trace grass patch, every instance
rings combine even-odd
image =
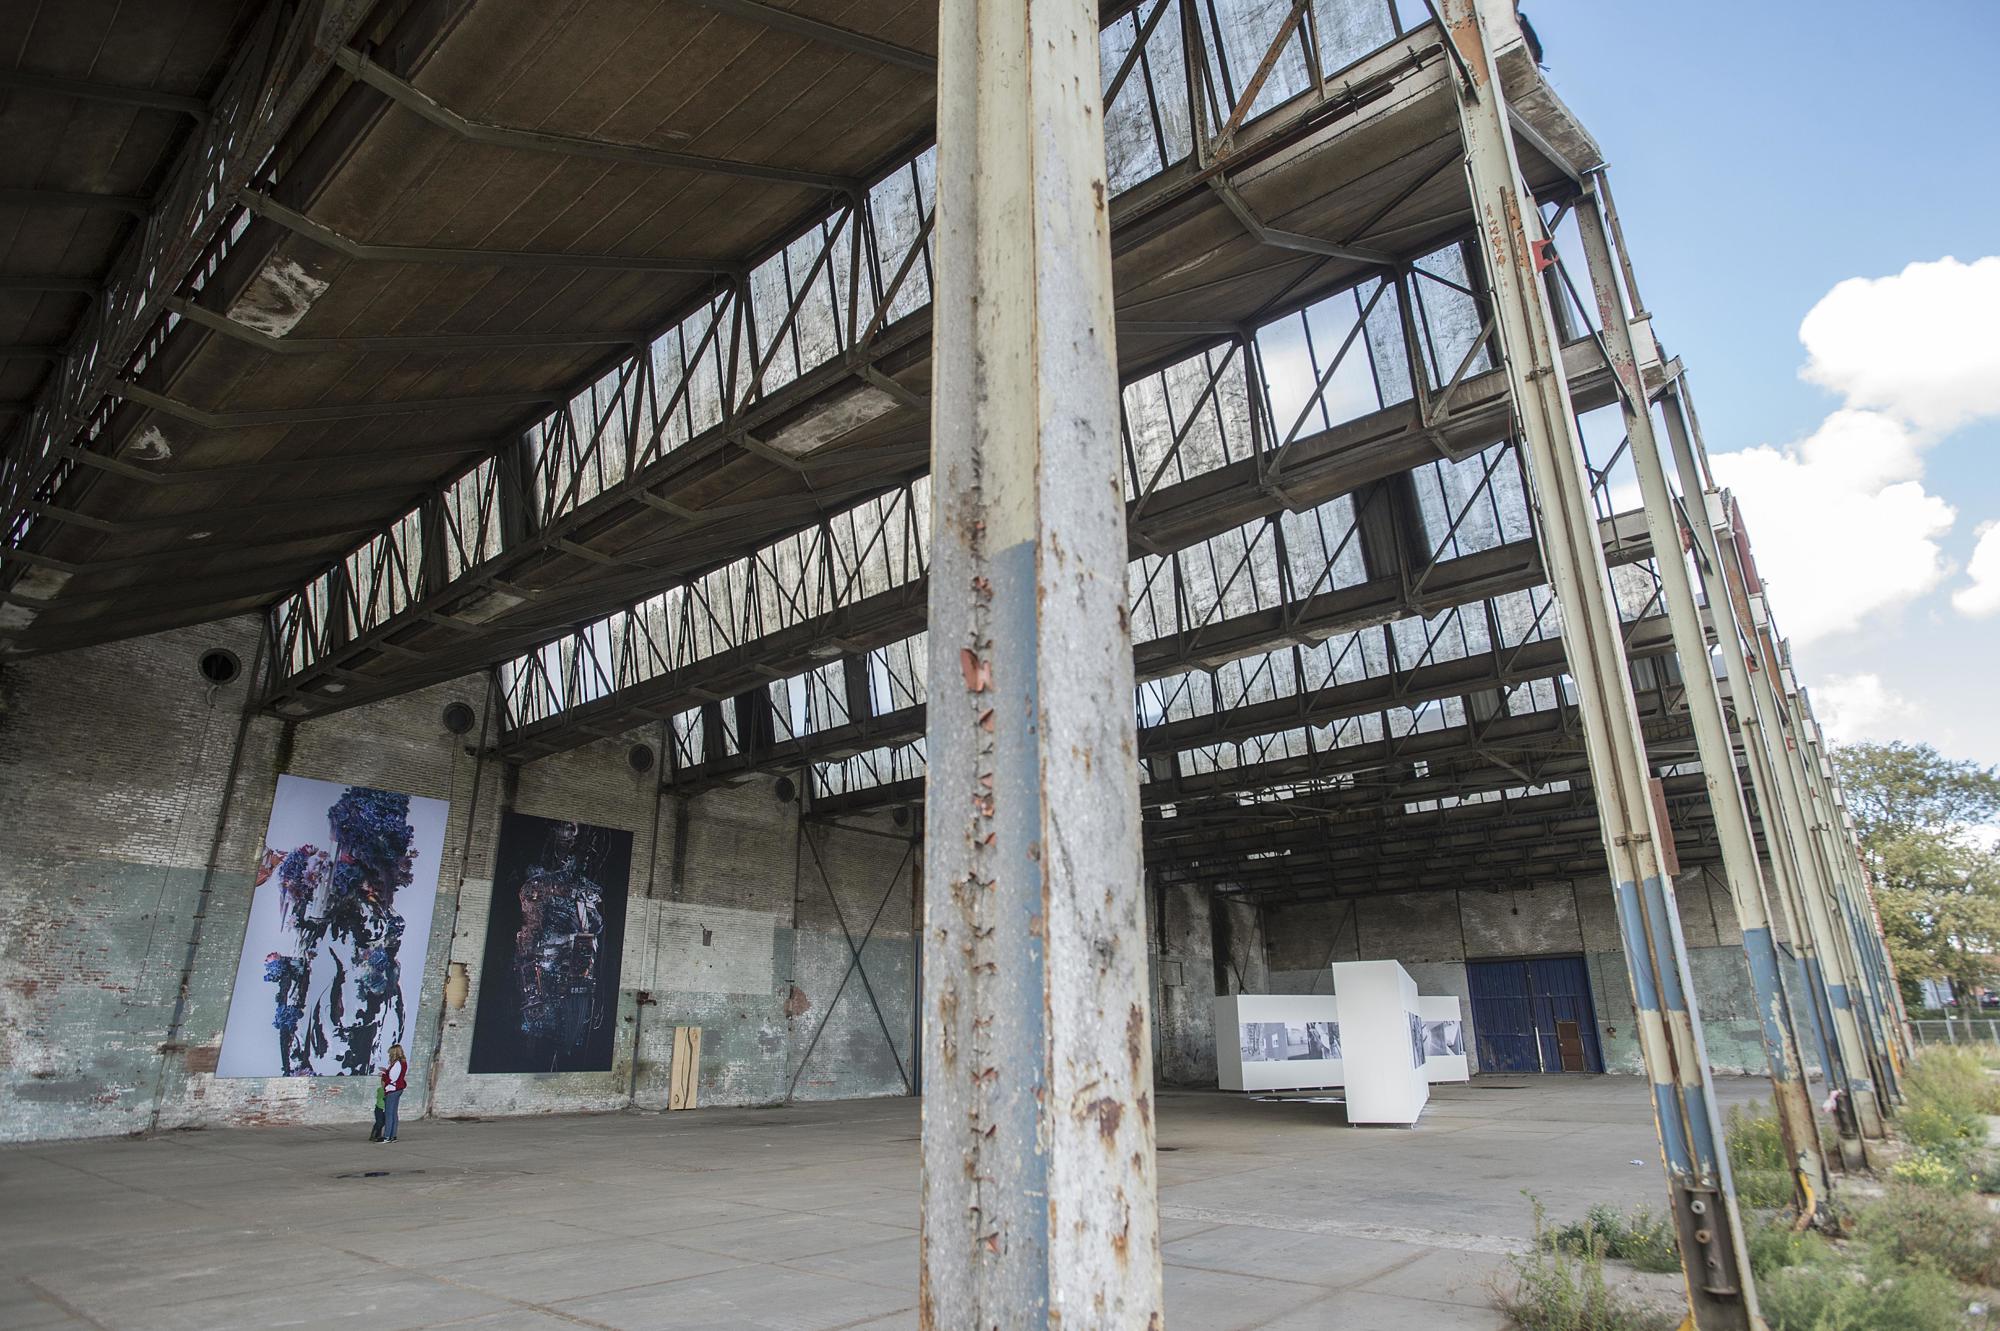
[[[1770,1106],[1759,1104],[1734,1107],[1727,1113],[1726,1142],[1739,1205],[1751,1210],[1783,1210],[1795,1203],[1794,1183],[1779,1121]]]
[[[1759,1103],[1731,1108],[1726,1117],[1726,1140],[1732,1171],[1771,1170],[1788,1173],[1790,1166],[1779,1121],[1770,1106]]]
[[[1860,1209],[1857,1235],[1877,1251],[1902,1264],[1930,1269],[1971,1284],[2000,1285],[2000,1218],[1981,1199],[1906,1183],[1894,1184],[1882,1198]]]
[[[1540,1201],[1534,1203],[1536,1242],[1530,1254],[1514,1259],[1514,1289],[1497,1292],[1499,1305],[1523,1331],[1674,1331],[1679,1317],[1640,1306],[1613,1290],[1605,1279],[1604,1262],[1607,1255],[1597,1230],[1584,1226],[1566,1226],[1562,1232],[1575,1232],[1578,1251],[1567,1250],[1548,1227]]]
[[[1624,1214],[1609,1206],[1592,1206],[1583,1219],[1550,1230],[1538,1218],[1537,1230],[1543,1244],[1551,1250],[1576,1258],[1607,1258],[1624,1261],[1641,1270],[1657,1272],[1679,1271],[1680,1267],[1675,1231],[1670,1218],[1656,1216],[1648,1208],[1640,1207]]]
[[[1778,1270],[1760,1282],[1759,1291],[1763,1314],[1773,1331],[1958,1331],[1976,1323],[1966,1313],[1971,1300],[1950,1278],[1932,1270],[1899,1266],[1878,1256],[1858,1267],[1843,1263],[1800,1264]]]
[[[1941,1151],[1925,1148],[1891,1165],[1887,1171],[1891,1180],[1921,1188],[1947,1192],[1967,1192],[1973,1187],[1973,1175],[1964,1154],[1958,1151]]]
[[[1823,1264],[1836,1260],[1838,1255],[1832,1245],[1816,1233],[1796,1231],[1783,1219],[1768,1218],[1749,1227],[1746,1240],[1753,1276],[1759,1281],[1776,1272],[1794,1267]]]
[[[2000,1114],[2000,1082],[1987,1074],[1987,1063],[1981,1052],[1968,1048],[1932,1046],[1920,1050],[1907,1066],[1902,1084],[1911,1108],[1937,1109],[1952,1115],[1973,1115]]]

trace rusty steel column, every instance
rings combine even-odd
[[[1859,883],[1859,851],[1847,832],[1845,811],[1833,787],[1833,769],[1806,689],[1796,684],[1788,642],[1780,645],[1784,656],[1784,674],[1796,698],[1800,726],[1801,758],[1818,836],[1828,868],[1831,903],[1849,975],[1854,981],[1852,997],[1865,1019],[1862,1027],[1876,1061],[1879,1098],[1885,1113],[1900,1096],[1896,1051],[1890,1043],[1886,1007],[1867,957],[1866,944],[1853,899]]]
[[[1748,1331],[1761,1325],[1713,1092],[1678,910],[1652,801],[1651,780],[1617,610],[1590,496],[1582,441],[1561,361],[1553,311],[1543,279],[1549,238],[1520,174],[1511,120],[1493,51],[1494,34],[1517,26],[1504,0],[1441,0],[1447,34],[1462,58],[1462,73],[1454,79],[1474,213],[1487,268],[1543,559],[1562,615],[1562,640],[1574,687],[1634,1001],[1638,1041],[1650,1082],[1693,1325],[1701,1331]]]
[[[1740,514],[1731,509],[1731,524],[1737,538],[1721,544],[1722,564],[1733,597],[1740,598],[1744,629],[1755,651],[1750,679],[1758,710],[1766,720],[1768,743],[1783,826],[1792,843],[1807,930],[1814,946],[1807,968],[1818,972],[1814,982],[1823,984],[1830,1003],[1829,1025],[1846,1083],[1841,1089],[1861,1137],[1879,1139],[1885,1135],[1879,1089],[1865,1037],[1852,1009],[1851,982],[1828,908],[1828,874],[1802,788],[1803,768],[1797,746],[1798,724],[1779,682],[1779,656],[1761,586],[1745,556]]]
[[[1771,922],[1771,914],[1735,756],[1711,660],[1709,642],[1683,548],[1683,537],[1641,368],[1642,349],[1652,351],[1651,331],[1635,332],[1620,290],[1618,267],[1596,193],[1587,193],[1574,208],[1606,353],[1620,384],[1624,419],[1678,661],[1724,867],[1753,986],[1781,1134],[1792,1169],[1795,1203],[1801,1216],[1810,1220],[1831,1184],[1819,1146],[1819,1136]]]
[[[1684,381],[1669,387],[1660,403],[1684,496],[1694,496],[1700,507],[1699,529],[1690,531],[1697,571],[1712,618],[1756,799],[1757,814],[1764,827],[1768,855],[1794,957],[1822,1075],[1828,1091],[1850,1087],[1832,1026],[1832,1005],[1817,958],[1819,948],[1803,899],[1804,870],[1799,866],[1778,788],[1772,735],[1752,679],[1752,665],[1743,643],[1751,637],[1748,603],[1725,573],[1724,548],[1734,554],[1735,531],[1727,519],[1729,508],[1724,496],[1712,488],[1682,401]],[[1844,1164],[1860,1164],[1865,1158],[1849,1091],[1833,1115]]]
[[[920,1324],[931,1331],[1048,1328],[1143,1331],[1163,1326],[1132,661],[1097,17],[1095,0],[959,0],[940,7],[926,863]]]

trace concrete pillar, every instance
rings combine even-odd
[[[1771,917],[1737,765],[1711,663],[1708,639],[1682,547],[1682,535],[1640,366],[1640,349],[1620,289],[1619,270],[1596,194],[1580,198],[1575,211],[1606,352],[1621,386],[1624,419],[1683,682],[1684,697],[1694,727],[1707,793],[1759,1011],[1761,1030],[1787,1159],[1792,1162],[1795,1198],[1801,1217],[1813,1216],[1817,1197],[1830,1189],[1791,1011],[1771,925]]]
[[[923,955],[925,1023],[920,1325],[939,1331],[1053,1327],[1145,1330],[1162,1324],[1140,829],[1111,274],[1096,5],[1090,0],[968,0],[941,6],[929,658],[928,814]]]
[[[1563,642],[1575,689],[1632,988],[1641,1053],[1653,1086],[1656,1115],[1686,1277],[1691,1321],[1701,1331],[1748,1331],[1758,1320],[1748,1261],[1727,1180],[1727,1166],[1673,888],[1667,872],[1623,639],[1589,490],[1581,440],[1562,365],[1552,307],[1542,281],[1548,237],[1521,180],[1511,123],[1492,50],[1491,31],[1512,22],[1511,11],[1482,0],[1442,0],[1443,21],[1463,60],[1463,77],[1454,77],[1477,229],[1484,251],[1544,560],[1563,616]]]

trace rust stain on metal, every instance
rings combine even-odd
[[[960,665],[966,688],[973,693],[985,693],[991,686],[991,665],[968,646],[960,649]]]
[[[1097,1118],[1099,1134],[1108,1146],[1114,1145],[1125,1107],[1116,1098],[1105,1096],[1092,1102],[1085,1108],[1085,1116]]]

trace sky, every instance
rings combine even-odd
[[[2000,0],[1815,0],[1684,0],[1667,7],[1622,0],[1523,0],[1545,48],[1549,80],[1601,143],[1642,293],[1666,352],[1683,358],[1718,479],[1738,493],[1776,617],[1822,720],[1836,739],[1924,741],[1952,757],[2000,764],[2000,709],[1990,701],[2000,661],[2000,100],[1990,67],[2000,48]]]

